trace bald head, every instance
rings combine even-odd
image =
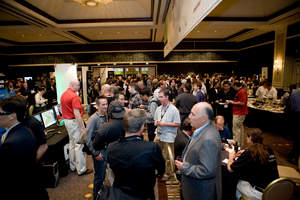
[[[80,87],[80,82],[77,80],[75,79],[70,81],[69,88],[70,88],[74,91],[76,92],[79,91]]]
[[[189,116],[191,123],[192,127],[197,128],[199,128],[203,126],[207,123],[209,123],[213,118],[213,111],[211,105],[205,102],[201,102],[194,105]]]

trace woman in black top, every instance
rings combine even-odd
[[[239,179],[237,186],[236,193],[237,200],[241,197],[241,194],[243,194],[250,199],[261,199],[263,191],[268,184],[279,177],[278,173],[276,160],[273,151],[267,146],[263,144],[262,133],[259,129],[252,129],[247,135],[247,141],[248,145],[246,149],[239,152],[236,154],[233,150],[229,154],[229,160],[227,166],[228,170],[236,174]]]

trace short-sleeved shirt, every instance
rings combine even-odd
[[[61,104],[62,114],[64,119],[75,119],[74,110],[74,109],[78,109],[79,110],[81,115],[83,114],[81,102],[79,96],[71,89],[69,88],[62,94],[61,99]]]
[[[172,123],[181,123],[180,119],[180,115],[178,109],[173,105],[169,103],[165,108],[162,105],[157,108],[155,112],[154,119],[155,120]],[[174,143],[176,135],[177,135],[177,127],[161,126],[163,127],[160,127],[161,134],[157,134],[158,139],[163,142]]]
[[[233,115],[247,115],[248,113],[247,101],[248,99],[247,91],[243,88],[241,88],[236,94],[234,98],[234,102],[242,102],[245,104],[243,105],[233,105]]]

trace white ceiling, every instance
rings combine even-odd
[[[68,0],[0,0],[0,45],[18,45],[43,42],[58,42],[71,41],[75,43],[87,44],[103,40],[113,40],[122,42],[124,40],[151,40],[154,42],[163,42],[164,24],[163,19],[166,13],[169,0],[114,0],[111,4],[98,8],[90,8]],[[279,26],[291,24],[300,20],[300,8],[299,6],[294,9],[290,9],[278,16],[273,15],[279,11],[292,5],[300,0],[223,0],[209,15],[206,19],[197,26],[185,39],[223,39],[230,38],[225,41],[238,42],[274,30]],[[240,35],[231,36],[246,29],[252,29]]]
[[[80,19],[104,19],[127,18],[145,18],[151,16],[151,0],[116,0],[109,4],[105,5],[102,7],[89,7],[83,6],[78,3],[74,2],[71,0],[26,0],[30,3],[41,10],[56,18],[60,20],[65,19],[65,20]]]

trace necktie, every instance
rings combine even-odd
[[[1,144],[3,144],[5,139],[4,134],[3,134],[1,138]]]

